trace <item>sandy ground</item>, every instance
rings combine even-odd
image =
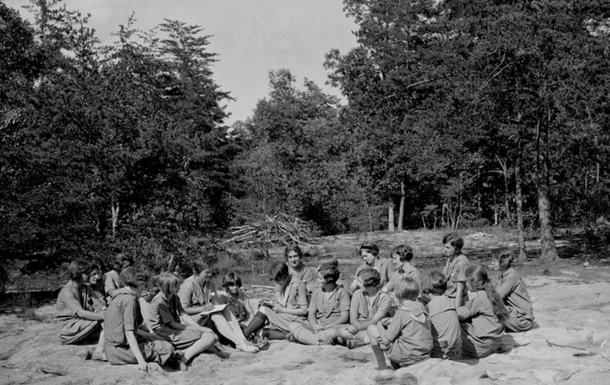
[[[225,384],[448,384],[610,384],[610,282],[586,282],[572,275],[566,277],[529,276],[526,280],[534,303],[537,326],[530,332],[506,335],[504,339],[505,352],[480,360],[453,362],[431,359],[417,365],[395,371],[376,372],[373,355],[368,347],[351,350],[337,346],[311,347],[281,341],[272,343],[269,349],[254,355],[238,352],[225,346],[221,347],[228,357],[223,358],[212,354],[204,354],[196,358],[188,372],[139,372],[135,366],[115,366],[85,359],[93,345],[61,346],[57,337],[60,326],[52,320],[54,308],[50,305],[38,309],[37,313],[44,321],[26,321],[14,315],[0,315],[0,384],[198,384],[202,383]]]
[[[575,242],[560,241],[562,260],[552,264],[541,263],[535,258],[525,265],[516,268],[524,274],[534,305],[537,326],[530,332],[506,335],[503,342],[504,352],[479,360],[453,362],[431,359],[417,365],[395,371],[377,372],[372,351],[367,347],[351,350],[338,346],[311,347],[280,341],[272,343],[268,350],[253,355],[239,352],[223,345],[224,357],[205,353],[196,358],[188,372],[169,371],[139,372],[136,366],[115,366],[85,359],[95,345],[61,346],[57,336],[61,326],[53,320],[55,313],[52,303],[36,310],[36,321],[20,318],[14,314],[0,314],[0,384],[88,384],[95,385],[118,384],[316,384],[445,384],[449,385],[472,384],[610,384],[610,266],[607,259],[590,259],[590,266],[582,266],[587,254],[575,248]],[[376,242],[382,247],[382,254],[387,254],[393,245],[408,241],[415,249],[414,264],[424,271],[441,267],[444,263],[440,241],[443,231],[422,231],[416,232],[359,234],[330,237],[314,247],[314,256],[333,255],[339,258],[342,270],[348,277],[360,262],[356,254],[358,245],[366,239]],[[515,245],[515,235],[499,232],[491,234],[475,232],[466,236],[465,250],[471,261],[485,265],[488,261],[487,252],[490,248]],[[269,297],[272,293],[265,287],[248,287],[251,298]],[[534,240],[528,243],[528,253],[539,247]],[[309,263],[316,264],[313,257]]]

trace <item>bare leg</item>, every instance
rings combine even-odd
[[[378,327],[374,325],[372,325],[367,328],[367,330],[371,346],[378,365],[377,370],[384,370],[388,369],[384,353],[378,343],[377,339],[380,338],[380,335]]]
[[[103,323],[101,323],[102,327],[102,329],[99,336],[98,342],[94,351],[91,358],[95,360],[105,361],[107,360],[105,354],[104,349],[105,351],[105,335],[103,327]]]
[[[234,314],[232,313],[228,307],[224,309],[222,313],[227,321],[229,325],[233,330],[243,341],[247,341],[247,339],[243,333],[242,327],[240,325]]]
[[[103,328],[102,330],[99,337],[98,342],[96,349],[97,350],[102,351],[106,350],[104,349],[105,345],[105,332]]]
[[[245,338],[239,327],[237,332],[231,326],[223,314],[219,313],[214,313],[211,318],[219,333],[230,340],[236,345],[238,345],[244,342]]]
[[[200,339],[195,342],[195,343],[185,350],[183,356],[186,362],[192,361],[192,358],[213,346],[217,342],[217,338],[215,334],[206,332],[202,335]]]
[[[237,348],[242,351],[254,353],[258,351],[258,348],[250,344],[247,340],[235,317],[229,309],[226,307],[224,313],[216,313],[212,314],[212,319],[219,333],[233,342]]]

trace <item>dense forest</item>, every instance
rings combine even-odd
[[[358,45],[348,52],[329,51],[324,61],[330,83],[340,89],[346,102],[324,93],[318,85],[306,79],[302,85],[289,69],[269,69],[269,93],[261,96],[251,117],[228,126],[224,107],[232,94],[213,81],[212,64],[221,58],[208,50],[209,38],[202,27],[167,19],[152,31],[139,31],[132,18],[118,29],[114,45],[102,46],[87,22],[87,16],[65,8],[59,0],[31,0],[32,23],[22,18],[17,11],[0,2],[0,253],[3,260],[39,258],[63,261],[86,255],[112,255],[122,250],[155,267],[169,256],[190,257],[206,252],[231,236],[230,229],[281,215],[302,220],[315,234],[326,235],[354,232],[424,228],[512,227],[541,236],[544,258],[557,258],[553,238],[553,226],[580,226],[610,214],[609,136],[610,88],[610,2],[599,0],[490,1],[486,0],[344,0],[345,13],[356,20]]]

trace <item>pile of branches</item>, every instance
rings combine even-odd
[[[235,243],[244,245],[251,247],[263,248],[284,246],[291,242],[301,245],[311,245],[313,238],[309,224],[301,219],[284,214],[280,214],[273,216],[265,216],[264,220],[240,226],[235,226],[230,228],[230,238],[221,243]]]

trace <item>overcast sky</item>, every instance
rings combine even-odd
[[[117,31],[119,24],[126,24],[131,13],[135,11],[136,28],[147,30],[161,23],[164,18],[182,21],[190,25],[204,26],[204,34],[211,35],[209,50],[218,54],[218,61],[213,68],[215,81],[226,91],[230,91],[236,101],[228,103],[227,110],[232,114],[227,123],[245,119],[251,115],[257,101],[268,94],[268,71],[287,67],[297,77],[299,87],[305,77],[314,81],[328,93],[339,96],[339,91],[324,84],[328,80],[323,66],[324,54],[334,47],[344,53],[357,44],[352,32],[356,27],[351,18],[344,16],[342,0],[100,0],[63,0],[67,8],[91,14],[90,23],[103,43],[111,43],[114,39],[111,33]],[[19,10],[23,17],[27,17],[27,11],[20,8],[28,0],[4,0],[7,5]]]

